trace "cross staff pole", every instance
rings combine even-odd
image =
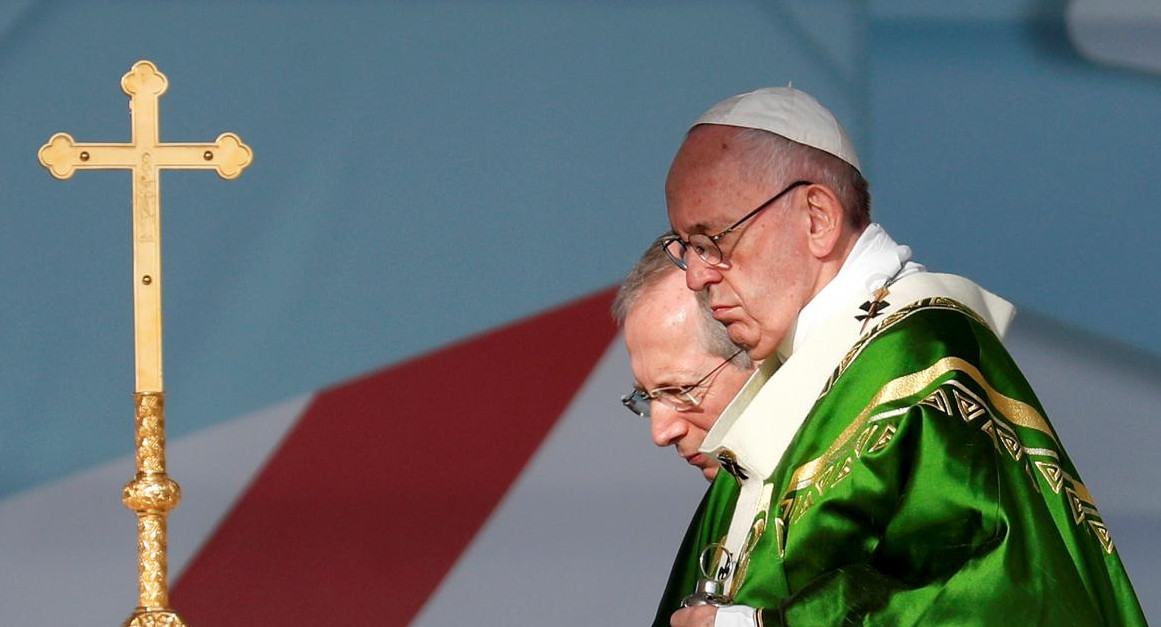
[[[125,623],[125,627],[183,627],[186,623],[169,607],[167,573],[167,515],[180,501],[180,487],[166,474],[165,451],[162,337],[160,194],[159,173],[160,169],[213,169],[224,179],[236,178],[252,160],[252,151],[234,133],[223,133],[213,144],[159,142],[159,98],[168,88],[168,79],[149,61],[138,61],[122,78],[121,87],[130,98],[132,133],[130,143],[78,143],[67,133],[56,133],[39,151],[39,161],[57,179],[68,179],[78,169],[128,169],[132,174],[134,300],[136,476],[123,488],[122,502],[136,513],[138,526],[138,606]]]

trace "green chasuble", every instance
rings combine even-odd
[[[947,297],[929,297],[894,308],[845,351],[771,473],[753,478],[726,453],[722,471],[699,507],[676,561],[654,625],[665,626],[700,574],[697,559],[706,545],[725,542],[731,526],[742,529],[725,582],[736,603],[757,608],[762,625],[1145,625],[1145,619],[1104,521],[1029,386],[991,328],[971,309]],[[736,503],[750,481],[759,495],[743,521],[734,520]]]

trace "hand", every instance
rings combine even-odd
[[[680,609],[671,616],[670,623],[671,627],[714,627],[717,611],[717,607],[710,605],[705,605]]]

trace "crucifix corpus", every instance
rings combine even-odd
[[[126,169],[132,172],[133,274],[134,295],[136,476],[123,488],[122,502],[136,514],[138,531],[138,606],[123,625],[127,627],[184,627],[185,623],[169,606],[167,575],[167,514],[180,502],[180,488],[166,473],[165,453],[162,336],[161,213],[159,171],[163,169],[212,169],[225,179],[236,178],[252,161],[252,150],[233,133],[220,134],[215,143],[159,143],[159,98],[167,90],[168,80],[151,61],[138,61],[121,79],[122,90],[129,96],[132,131],[130,143],[78,143],[67,133],[56,133],[39,151],[39,161],[57,179],[68,179],[77,169]]]

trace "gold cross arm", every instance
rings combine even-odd
[[[122,79],[121,86],[130,99],[132,137],[130,143],[77,143],[68,133],[56,133],[38,152],[39,161],[57,179],[68,179],[79,169],[127,169],[132,171],[133,189],[133,236],[136,368],[138,392],[163,392],[162,364],[160,186],[158,172],[162,169],[213,169],[224,179],[236,178],[252,161],[252,151],[236,134],[222,133],[214,143],[161,143],[159,139],[159,98],[168,89],[168,80],[150,61],[138,61]]]
[[[168,80],[150,61],[138,61],[122,79],[122,89],[129,96],[132,121],[132,137],[130,143],[76,143],[68,133],[56,133],[39,152],[39,160],[56,178],[67,179],[78,169],[136,169],[140,167],[194,169],[215,169],[221,177],[228,179],[236,178],[252,159],[252,151],[234,133],[223,133],[214,144],[192,143],[161,144],[159,140],[159,97],[168,90]]]
[[[222,133],[213,144],[185,143],[156,144],[151,150],[133,144],[115,143],[76,143],[68,133],[56,133],[39,152],[40,163],[57,179],[69,179],[77,169],[133,169],[147,161],[151,161],[154,168],[163,169],[213,169],[224,179],[235,179],[252,160],[252,152],[235,133]]]

